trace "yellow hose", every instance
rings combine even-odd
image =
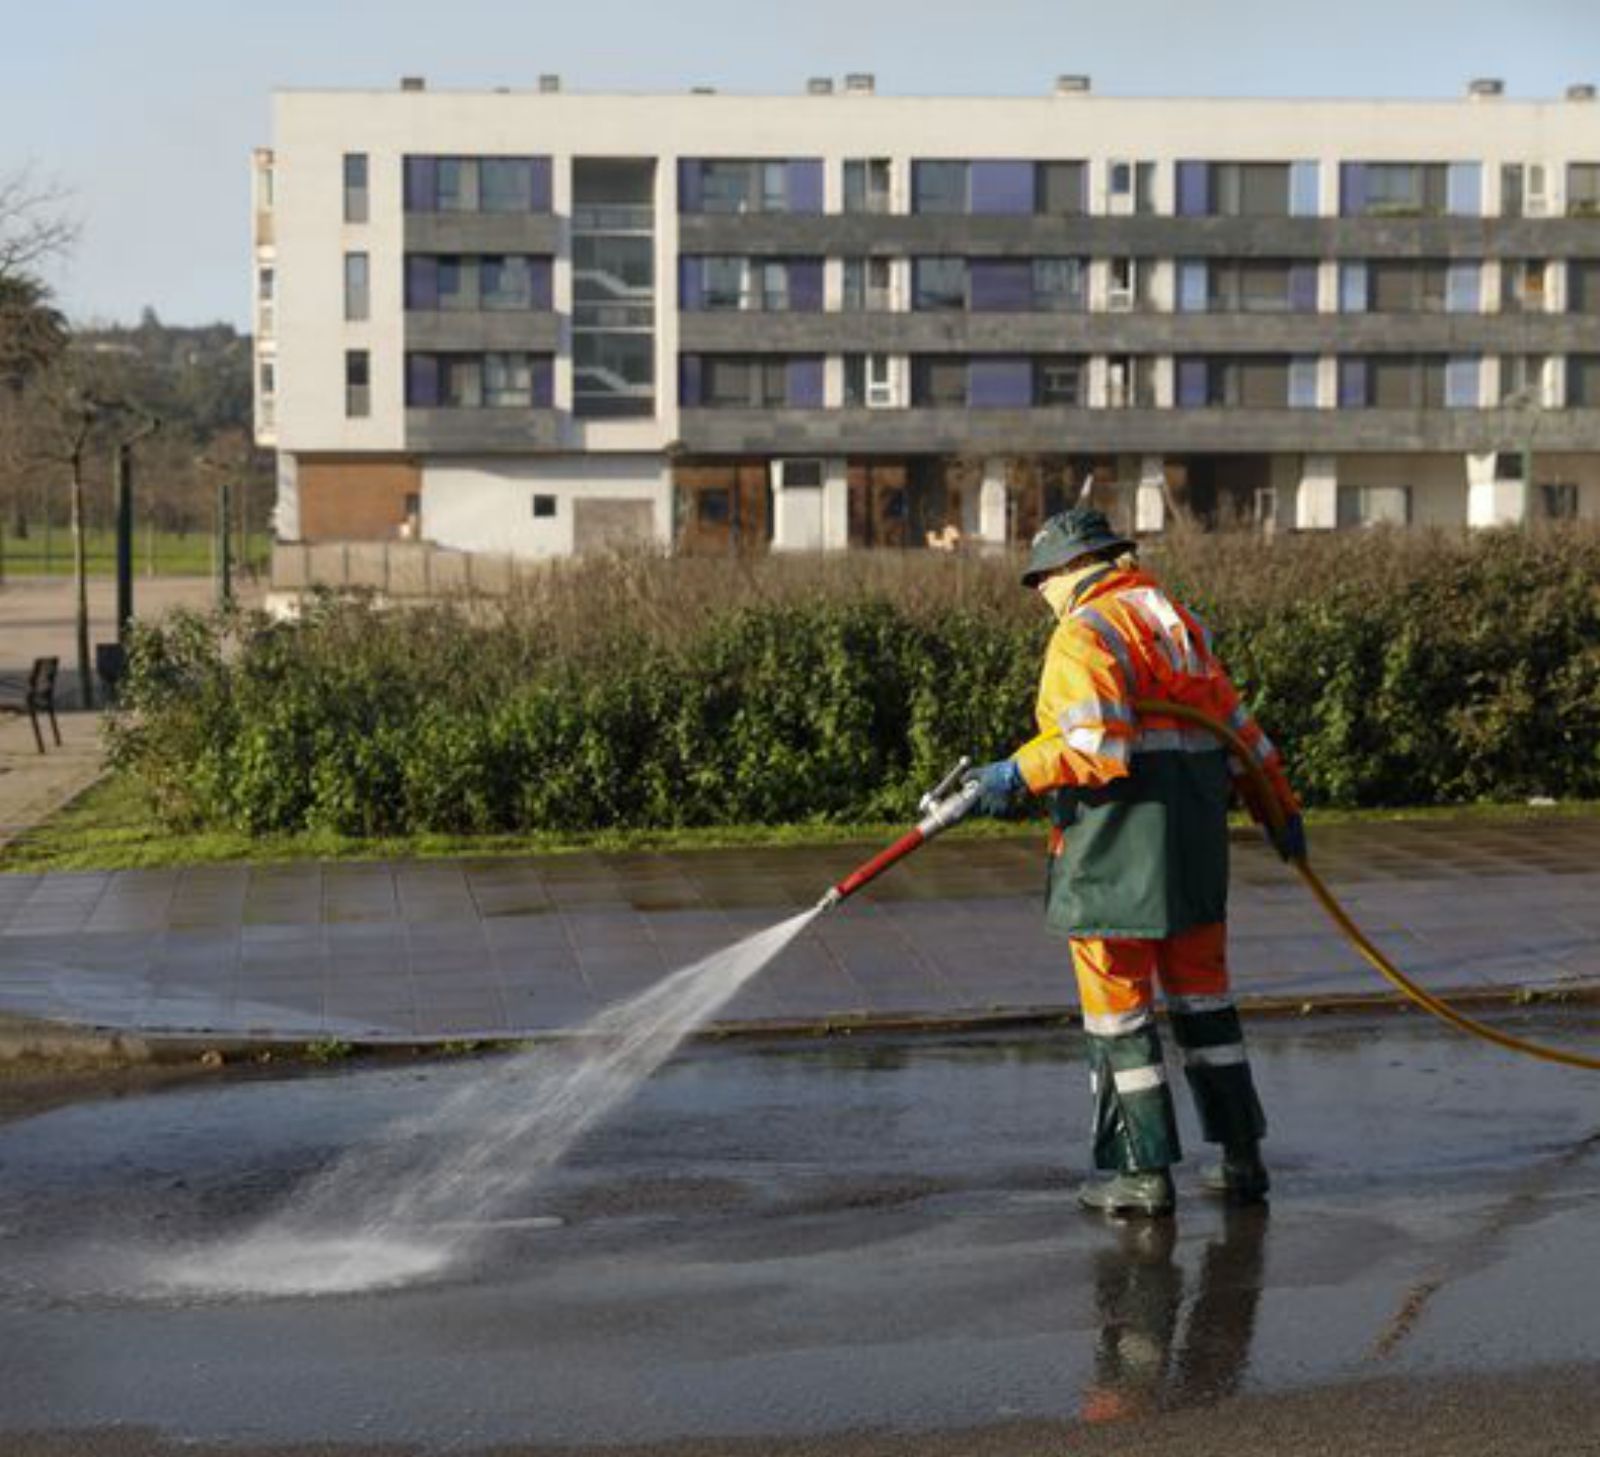
[[[1476,1020],[1426,990],[1400,971],[1358,926],[1306,860],[1302,857],[1291,860],[1292,867],[1337,927],[1365,961],[1412,1003],[1452,1026],[1505,1049],[1553,1063],[1600,1071],[1600,1059],[1522,1039]],[[1242,738],[1227,725],[1193,707],[1160,700],[1138,700],[1134,705],[1136,711],[1184,720],[1208,730],[1231,749],[1259,790],[1261,802],[1275,830],[1283,824],[1283,810],[1271,785]]]

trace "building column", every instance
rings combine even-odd
[[[848,461],[843,456],[825,459],[822,510],[822,549],[826,551],[841,551],[849,548],[849,514]]]
[[[1500,478],[1496,476],[1497,452],[1466,456],[1466,469],[1468,488],[1467,517],[1469,528],[1483,528],[1523,525],[1529,518],[1529,484],[1521,478]]]
[[[1295,525],[1298,530],[1326,530],[1336,528],[1338,521],[1338,488],[1337,457],[1329,455],[1308,455],[1304,457],[1296,499]]]
[[[1148,455],[1141,458],[1137,483],[1135,489],[1134,516],[1134,529],[1138,535],[1158,533],[1164,530],[1166,522],[1165,458],[1158,455]]]
[[[979,501],[978,541],[985,546],[1003,547],[1007,541],[1007,481],[1009,461],[1002,457],[985,458]]]
[[[290,452],[280,450],[277,455],[275,502],[272,517],[272,529],[275,540],[283,543],[301,540],[300,503],[298,485],[297,458]]]

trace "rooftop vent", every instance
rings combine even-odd
[[[546,94],[559,93],[562,89],[562,80],[560,74],[550,73],[543,73],[538,76],[538,92]]]
[[[1474,100],[1501,98],[1504,92],[1504,81],[1498,78],[1475,78],[1469,82],[1467,90],[1468,97]]]
[[[1055,78],[1054,93],[1059,96],[1088,94],[1091,89],[1091,77],[1086,74],[1061,74]]]
[[[1565,93],[1568,101],[1595,102],[1597,93],[1595,84],[1589,83],[1577,83],[1568,86]]]
[[[698,85],[691,88],[691,94],[696,95],[712,95],[716,94],[716,87],[705,85]]]
[[[844,83],[845,92],[849,94],[864,95],[875,94],[875,76],[871,73],[851,73],[846,75]]]
[[[424,77],[418,76],[403,76],[400,80],[400,91],[405,92],[421,92],[426,90],[426,81]]]
[[[833,93],[834,87],[833,79],[826,77],[813,77],[808,79],[806,87],[807,93],[811,95],[829,95]]]

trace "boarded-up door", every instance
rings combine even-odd
[[[903,548],[911,543],[911,535],[907,471],[904,463],[877,463],[855,462],[848,466],[849,544],[854,547]]]
[[[688,555],[718,555],[765,552],[770,539],[768,466],[763,462],[744,462],[735,464],[681,465],[674,471],[679,503],[678,550]]]
[[[645,499],[611,499],[578,497],[574,502],[574,548],[577,553],[625,550],[649,545],[654,537],[654,503]]]

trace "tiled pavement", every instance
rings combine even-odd
[[[409,1041],[510,1036],[569,1027],[674,969],[815,902],[828,885],[878,846],[573,856],[510,860],[219,867],[42,876],[0,874],[0,1011],[118,1029],[240,1037]],[[956,833],[926,849],[810,930],[727,1009],[724,1023],[810,1023],[851,1018],[938,1017],[1066,1009],[1073,1001],[1064,945],[1042,929],[1042,859],[1036,838],[975,840]],[[1314,862],[1357,917],[1402,966],[1435,990],[1600,985],[1600,820],[1554,819],[1324,827],[1313,836]],[[1243,999],[1382,991],[1295,881],[1251,838],[1235,845],[1232,951]]]

